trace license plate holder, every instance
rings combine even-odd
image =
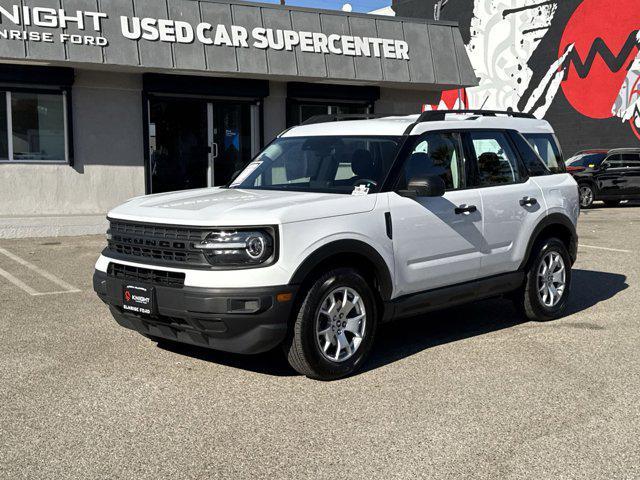
[[[124,284],[122,291],[122,299],[123,309],[127,312],[148,316],[154,315],[156,312],[155,299],[155,292],[153,287],[150,287],[138,285],[130,285]]]

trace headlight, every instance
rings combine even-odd
[[[262,264],[274,260],[274,235],[272,229],[256,229],[252,230],[223,230],[212,232],[200,243],[194,244],[194,248],[202,250],[208,261],[214,266],[249,266]]]

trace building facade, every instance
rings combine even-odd
[[[237,171],[282,130],[318,114],[417,113],[424,101],[437,101],[443,91],[476,85],[476,79],[456,23],[405,19],[220,0],[0,0],[0,237],[103,232],[105,214],[111,207],[137,195],[226,184]]]
[[[411,15],[423,18],[434,18],[435,7],[439,6],[440,18],[459,22],[466,47],[479,80],[479,86],[459,91],[447,92],[434,107],[464,105],[472,108],[509,109],[531,112],[550,121],[555,128],[566,155],[589,148],[639,147],[640,143],[640,7],[638,0],[555,0],[549,1],[533,0],[394,0],[393,8],[398,15]]]

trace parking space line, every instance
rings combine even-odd
[[[18,279],[8,272],[0,268],[0,275],[16,286],[28,293],[30,295],[35,296],[39,294],[38,292]]]
[[[23,259],[3,248],[0,248],[0,253],[17,263],[35,272],[46,279],[64,289],[64,291],[52,292],[39,292],[30,287],[9,273],[0,269],[0,275],[33,296],[47,295],[65,293],[75,293],[80,292],[80,290],[52,274]]]
[[[623,253],[633,253],[632,251],[628,250],[611,248],[607,247],[594,246],[581,244],[580,243],[579,247],[595,249],[614,252]]]

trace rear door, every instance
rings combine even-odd
[[[626,168],[625,175],[625,181],[623,191],[623,196],[628,199],[640,197],[640,153],[626,153],[622,155],[624,167]]]
[[[481,271],[483,277],[516,271],[523,260],[528,242],[535,227],[545,213],[544,200],[541,188],[530,179],[515,145],[506,131],[492,130],[468,131],[467,140],[472,152],[477,170],[476,180],[482,203],[484,238],[486,242],[481,262]]]
[[[392,219],[394,252],[396,267],[396,294],[400,296],[473,280],[480,276],[480,259],[485,246],[482,230],[481,198],[477,190],[467,188],[466,171],[467,165],[463,151],[460,134],[429,132],[419,137],[400,173],[396,190],[406,189],[409,179],[437,175],[444,180],[447,190],[443,197],[428,197],[408,198],[389,192],[389,202]]]

